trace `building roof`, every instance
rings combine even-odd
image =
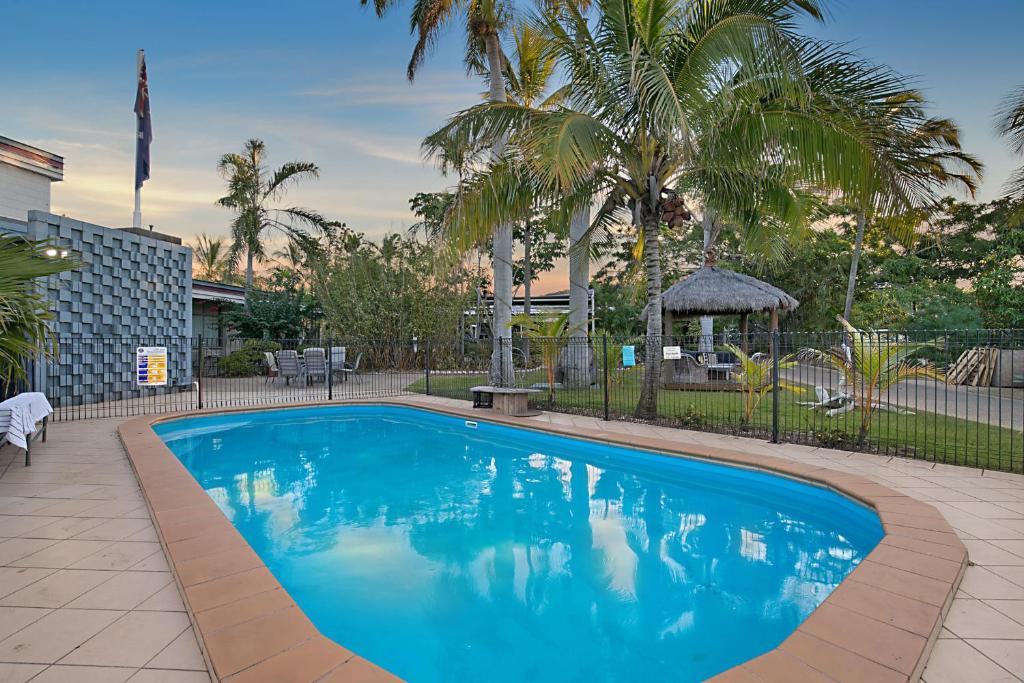
[[[63,157],[15,140],[0,135],[0,162],[24,169],[46,177],[54,181],[59,181],[63,179],[64,162]]]
[[[195,279],[192,280],[192,297],[193,301],[222,301],[226,302],[244,304],[245,300],[245,288],[240,286]]]
[[[714,266],[703,266],[665,290],[662,295],[662,308],[667,311],[684,315],[735,315],[777,310],[791,310],[798,306],[799,302],[781,289],[750,276]]]

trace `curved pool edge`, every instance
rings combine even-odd
[[[384,682],[400,679],[321,635],[219,508],[150,427],[156,423],[193,416],[345,404],[402,406],[458,417],[650,451],[669,456],[704,460],[781,475],[831,489],[876,510],[885,533],[878,545],[779,647],[713,678],[720,682],[845,680],[916,681],[920,677],[967,566],[967,550],[937,509],[860,475],[811,466],[786,459],[640,435],[600,430],[586,433],[530,418],[500,416],[423,399],[382,399],[217,408],[135,418],[119,425],[118,431],[152,515],[158,535],[193,622],[200,646],[218,680],[239,683],[279,681]]]

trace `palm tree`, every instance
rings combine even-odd
[[[31,242],[17,236],[0,236],[0,398],[4,398],[17,382],[27,380],[25,365],[28,360],[43,360],[55,357],[57,352],[57,340],[49,324],[53,317],[46,294],[33,286],[34,280],[76,268],[79,264],[77,259],[67,257],[67,252],[45,242]]]
[[[524,337],[538,341],[541,347],[541,353],[546,372],[549,404],[553,404],[555,396],[555,368],[558,362],[561,351],[567,346],[574,331],[569,320],[569,312],[556,315],[543,317],[532,316],[524,313],[512,317],[511,325],[520,327]]]
[[[193,250],[194,257],[193,268],[198,275],[198,279],[210,281],[220,281],[226,278],[228,267],[228,247],[224,238],[213,238],[203,233],[197,237]]]
[[[753,414],[764,397],[773,387],[774,360],[770,357],[750,356],[739,347],[731,344],[727,344],[723,347],[737,358],[737,367],[732,373],[733,379],[740,385],[744,395],[744,411],[741,425],[748,425]],[[797,362],[787,355],[779,360],[779,370],[788,369],[796,366]],[[790,391],[798,391],[798,386],[790,383],[784,379],[780,379],[779,386],[781,390]]]
[[[1024,87],[1021,87],[1006,98],[997,115],[997,129],[1000,135],[1005,137],[1009,140],[1012,153],[1018,156],[1024,156]],[[1007,195],[1012,198],[1024,198],[1024,166],[1020,166],[1012,173],[1005,186]]]
[[[863,108],[870,109],[894,91],[891,82],[864,76],[871,71],[838,50],[798,38],[792,31],[799,12],[820,17],[818,3],[781,0],[722,0],[718,3],[672,0],[601,0],[599,20],[591,22],[571,5],[547,12],[538,20],[552,37],[555,54],[567,72],[564,105],[547,112],[508,103],[487,103],[456,114],[446,126],[426,140],[426,149],[441,148],[453,139],[509,140],[508,151],[460,195],[460,210],[451,212],[458,233],[471,235],[526,209],[519,168],[525,168],[538,188],[568,204],[596,195],[605,197],[590,232],[621,222],[633,225],[643,246],[648,312],[644,379],[636,415],[653,417],[660,376],[661,272],[658,240],[666,201],[698,197],[708,210],[739,225],[796,225],[807,221],[804,187],[862,197],[880,184],[879,132],[872,116],[860,117],[818,106],[811,71],[822,81],[827,71],[817,67],[824,54],[833,58],[831,91],[858,88]]]
[[[268,233],[278,231],[300,244],[306,244],[310,237],[303,227],[308,227],[319,233],[328,233],[340,224],[328,220],[314,210],[298,207],[278,207],[274,204],[285,195],[288,186],[302,179],[315,178],[319,175],[318,167],[312,162],[288,162],[272,172],[265,164],[265,144],[256,138],[246,142],[242,153],[223,154],[218,164],[218,170],[227,182],[227,194],[218,200],[217,204],[235,210],[236,215],[231,225],[231,243],[228,253],[228,266],[233,269],[244,251],[246,257],[245,292],[247,309],[253,285],[254,262],[267,259],[264,240]]]
[[[503,70],[504,57],[501,49],[499,36],[512,12],[512,8],[499,0],[416,0],[411,13],[410,30],[418,35],[407,69],[407,78],[412,81],[441,30],[461,12],[465,20],[467,45],[466,63],[471,72],[486,73],[488,80],[488,100],[493,103],[504,103],[506,98]],[[513,381],[510,328],[513,281],[513,255],[512,222],[505,220],[494,224],[492,249],[493,285],[493,307],[492,327],[493,345],[490,374],[492,384],[498,385],[509,384]],[[360,0],[361,6],[372,3],[378,16],[382,16],[398,0]],[[490,142],[491,153],[496,159],[502,155],[505,145],[505,137],[498,137]]]
[[[925,191],[919,199],[924,203],[899,216],[879,217],[877,224],[896,239],[908,245],[914,240],[922,210],[935,205],[936,199],[928,190],[944,187],[961,189],[974,198],[983,168],[981,161],[961,149],[959,128],[950,119],[934,118],[924,119],[921,107],[924,98],[915,91],[906,91],[893,99],[893,108],[884,114],[894,128],[889,137],[887,154],[903,158],[898,168],[918,179],[918,187]],[[869,219],[868,210],[862,208],[857,213],[854,249],[851,261],[843,318],[849,320],[851,316],[857,275],[865,231]],[[888,182],[902,182],[899,177]],[[883,187],[879,191],[886,192],[889,188]]]

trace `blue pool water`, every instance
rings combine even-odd
[[[877,514],[825,489],[765,474],[483,423],[473,430],[461,419],[402,407],[334,406],[186,418],[156,425],[158,434],[201,484],[324,635],[413,683],[440,681],[698,681],[777,646],[877,544],[883,533]]]

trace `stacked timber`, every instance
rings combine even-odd
[[[947,382],[951,384],[957,384],[975,386],[989,386],[998,363],[1000,349],[984,347],[977,347],[965,351],[950,368],[947,374]]]

